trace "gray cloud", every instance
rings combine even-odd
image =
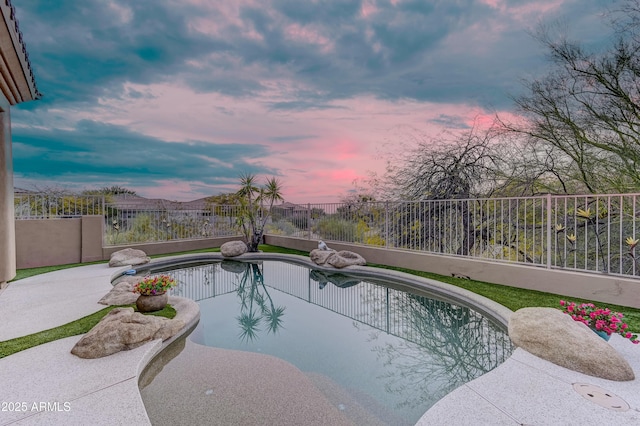
[[[262,174],[278,174],[274,169],[248,162],[248,160],[258,160],[268,155],[269,151],[266,146],[257,144],[213,144],[200,141],[176,142],[167,142],[133,132],[123,127],[85,120],[73,130],[18,129],[13,136],[15,147],[14,168],[24,178],[48,177],[53,180],[61,179],[95,183],[108,182],[114,177],[124,177],[147,182],[162,179],[169,179],[213,183],[221,179],[236,179],[243,172]]]

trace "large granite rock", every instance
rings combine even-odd
[[[110,267],[119,267],[131,265],[139,265],[147,263],[151,260],[144,251],[130,248],[122,249],[111,254],[109,264]]]
[[[227,257],[234,257],[246,253],[248,249],[246,244],[242,241],[230,241],[223,244],[220,249],[222,256]]]
[[[613,347],[582,323],[575,321],[568,315],[555,308],[523,308],[512,314],[508,327],[509,336],[515,345],[541,358],[563,367],[589,375],[615,381],[629,381],[635,378],[633,370],[629,364]]]
[[[310,260],[319,265],[325,265],[329,257],[334,255],[336,252],[333,250],[327,250],[315,249],[310,252]]]
[[[310,259],[315,263],[319,265],[329,265],[338,268],[343,268],[347,266],[358,265],[365,265],[366,261],[363,257],[356,253],[349,251],[340,251],[315,249],[310,252]]]
[[[135,303],[139,295],[138,293],[133,293],[133,289],[136,283],[144,277],[129,277],[134,279],[136,281],[122,281],[114,285],[114,286],[98,303],[105,305],[127,305]]]
[[[334,256],[330,256],[327,260],[327,264],[328,264],[337,268],[343,268],[347,266],[358,265],[365,265],[366,263],[364,258],[358,254],[350,251],[338,251]]]
[[[179,332],[186,325],[180,320],[171,320],[166,318],[142,314],[134,312],[133,308],[115,308],[108,314],[92,329],[78,341],[71,351],[71,353],[81,358],[93,359],[110,355],[123,350],[133,349],[153,340],[158,339],[166,340]]]

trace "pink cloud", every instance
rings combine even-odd
[[[317,30],[309,26],[302,26],[296,23],[287,25],[285,32],[288,38],[296,42],[303,42],[321,47],[321,52],[328,53],[334,49],[334,46],[333,42],[323,35]]]
[[[272,152],[268,157],[251,160],[280,171],[286,199],[293,202],[334,202],[353,189],[353,180],[366,178],[371,172],[384,173],[386,159],[380,155],[382,146],[401,142],[405,135],[397,129],[415,129],[432,136],[437,135],[444,127],[433,123],[440,122],[442,117],[453,117],[470,124],[479,114],[486,123],[492,115],[476,107],[462,104],[437,104],[407,100],[391,101],[365,97],[334,101],[331,108],[316,110],[273,110],[268,107],[272,93],[256,98],[234,98],[217,93],[196,93],[181,85],[161,85],[139,86],[131,84],[127,87],[133,91],[149,93],[150,98],[132,97],[119,97],[103,100],[101,108],[77,112],[74,118],[96,118],[109,123],[127,126],[134,131],[169,141],[205,141],[214,145],[219,143],[261,144],[269,147]],[[220,192],[221,188],[203,183],[188,183],[167,182],[159,184],[159,188],[147,191],[153,195],[181,193],[186,195],[207,187],[212,195]],[[233,165],[223,163],[225,159],[212,159],[212,171],[217,167],[216,162],[227,169]],[[286,87],[286,82],[264,81],[274,87]],[[279,95],[286,100],[286,90]]]
[[[371,15],[377,12],[378,10],[375,4],[369,1],[366,1],[362,3],[360,13],[361,16],[366,19],[367,18]]]

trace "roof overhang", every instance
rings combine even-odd
[[[26,48],[18,24],[14,7],[9,0],[0,0],[0,11],[3,18],[0,22],[0,89],[11,105],[32,100],[38,99],[42,96],[38,91]]]

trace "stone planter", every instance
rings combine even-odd
[[[165,291],[165,293],[153,295],[140,295],[136,301],[137,310],[142,313],[153,312],[161,310],[165,307],[168,301],[168,295]]]

